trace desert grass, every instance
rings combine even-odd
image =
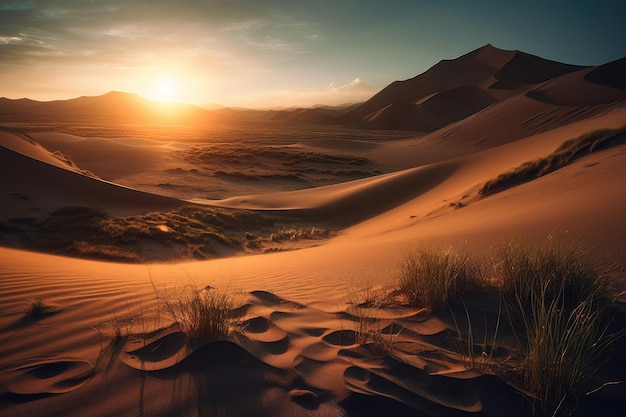
[[[619,138],[626,133],[626,126],[616,129],[598,129],[584,134],[578,137],[565,141],[556,149],[550,154],[545,157],[523,163],[523,164],[511,170],[501,174],[497,177],[488,181],[480,188],[479,193],[482,195],[490,195],[535,179],[561,168],[586,154],[613,144],[623,143],[623,138]]]
[[[434,248],[416,250],[406,256],[399,269],[399,291],[406,296],[411,304],[436,310],[446,306],[449,300],[464,293],[471,292],[483,287],[483,280],[480,270],[471,261],[469,256],[453,250],[440,250]]]
[[[351,323],[355,336],[355,343],[360,345],[373,344],[378,350],[386,352],[391,351],[395,339],[393,335],[388,335],[383,333],[385,325],[382,320],[378,319],[376,312],[380,309],[384,307],[389,292],[387,288],[382,288],[365,284],[360,286],[353,285],[348,290],[349,305],[348,309],[351,319]]]
[[[331,234],[327,229],[316,227],[305,228],[303,227],[280,227],[277,231],[270,234],[269,237],[269,241],[274,242],[279,242],[287,240],[290,241],[297,241],[301,239],[312,239],[322,237],[322,238],[327,237]]]
[[[86,258],[133,263],[149,260],[155,255],[144,249],[156,245],[168,249],[155,256],[166,256],[170,259],[183,258],[207,259],[216,256],[222,251],[261,251],[264,245],[271,245],[286,241],[296,241],[307,239],[321,239],[330,237],[333,233],[326,229],[306,222],[258,213],[253,211],[192,206],[186,206],[173,211],[151,212],[140,215],[121,217],[110,217],[101,209],[94,207],[64,207],[55,211],[42,221],[34,219],[13,219],[12,225],[0,229],[17,237],[16,244],[23,244],[30,248]]]
[[[29,305],[26,311],[25,316],[28,318],[37,318],[51,314],[57,310],[56,308],[48,304],[40,297],[36,297],[29,300]]]
[[[552,416],[567,415],[573,411],[579,398],[584,395],[583,384],[593,384],[591,377],[612,358],[612,347],[615,341],[626,334],[626,328],[613,333],[609,329],[613,315],[611,290],[608,280],[599,273],[589,254],[580,249],[579,241],[567,242],[549,238],[545,243],[532,245],[526,242],[504,244],[495,250],[491,263],[481,262],[479,267],[475,258],[452,250],[419,250],[411,252],[400,265],[398,288],[411,304],[436,310],[448,306],[453,324],[450,332],[452,344],[461,362],[468,368],[476,369],[480,372],[500,375],[528,397],[538,415]],[[464,298],[475,292],[481,292],[497,306],[497,314],[474,310],[466,305]],[[506,332],[507,346],[500,346],[499,336]],[[499,356],[499,351],[505,352],[513,349],[504,357]],[[492,275],[496,276],[488,281],[483,277]]]
[[[189,284],[180,289],[176,290],[172,293],[168,293],[162,290],[155,289],[158,298],[163,304],[174,322],[178,325],[189,341],[197,341],[210,342],[226,339],[234,329],[236,320],[239,315],[239,299],[234,293],[227,290],[220,290],[210,287],[199,289]]]
[[[577,388],[581,382],[591,377],[611,357],[611,346],[616,339],[624,335],[624,330],[609,335],[611,297],[607,281],[598,274],[592,263],[574,246],[547,244],[533,248],[505,247],[502,251],[501,263],[505,285],[502,298],[509,322],[515,334],[520,334],[517,341],[522,360],[521,366],[515,371],[515,378],[534,399],[536,407],[543,415],[565,415],[573,410],[578,395]]]

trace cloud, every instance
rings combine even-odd
[[[249,97],[248,107],[254,107],[266,108],[277,107],[309,107],[317,105],[338,105],[356,103],[366,101],[379,91],[381,88],[365,83],[362,79],[358,77],[347,83],[337,86],[332,82],[325,87],[299,88],[291,90],[274,91],[270,91]],[[242,100],[245,98],[241,97],[238,99]]]
[[[378,90],[377,88],[367,84],[360,79],[362,78],[356,78],[348,83],[337,87],[336,88],[332,82],[326,89],[331,93],[336,94],[348,93],[353,94],[357,93],[370,94]]]
[[[254,38],[250,37],[246,42],[247,44],[259,49],[269,50],[274,51],[288,51],[293,52],[297,51],[301,49],[301,44],[287,41],[269,36],[265,36],[261,38]]]

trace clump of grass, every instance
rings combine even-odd
[[[141,257],[136,253],[131,250],[125,249],[124,248],[105,244],[91,243],[82,240],[78,241],[73,241],[68,249],[74,254],[86,258],[108,260],[121,262],[136,263],[141,261]]]
[[[436,310],[445,306],[450,299],[459,295],[479,289],[483,286],[480,271],[470,260],[469,256],[453,251],[440,251],[434,250],[418,250],[408,255],[400,266],[399,291],[406,296],[411,304]]]
[[[560,297],[566,306],[574,306],[590,297],[597,301],[598,305],[606,306],[610,301],[609,289],[607,280],[599,274],[584,252],[576,248],[576,244],[562,245],[553,243],[531,247],[520,245],[510,245],[502,247],[500,251],[500,267],[504,285],[503,290],[505,294],[516,299],[517,305],[524,310],[528,309],[539,293],[544,292],[548,301]]]
[[[42,298],[37,297],[30,300],[29,306],[26,312],[26,317],[38,317],[49,314],[53,309],[50,305],[46,304]]]
[[[517,340],[522,359],[521,366],[516,371],[517,380],[537,402],[536,406],[545,415],[557,415],[569,412],[577,395],[576,388],[578,384],[595,373],[598,368],[610,358],[611,344],[625,333],[608,334],[610,298],[607,282],[597,273],[592,264],[573,248],[546,245],[532,249],[517,247],[506,247],[502,252],[502,270],[504,277],[503,299],[514,334],[520,335]]]
[[[123,319],[117,316],[117,314],[113,314],[110,320],[105,324],[109,330],[109,335],[111,340],[115,343],[125,340],[131,333],[131,329],[133,325],[134,319],[132,318],[127,319]],[[100,332],[100,329],[97,330]]]
[[[309,239],[319,237],[327,237],[331,234],[327,229],[316,227],[307,228],[301,227],[295,227],[280,227],[277,231],[269,235],[269,240],[273,242],[279,242],[287,240],[293,241],[297,241],[300,239]]]
[[[569,163],[585,154],[607,145],[626,132],[626,126],[618,129],[600,129],[592,131],[575,138],[568,140],[563,143],[548,156],[524,163],[518,167],[504,173],[493,179],[488,181],[480,188],[479,193],[482,195],[490,195],[535,179],[561,168]]]
[[[174,295],[168,295],[157,290],[157,297],[164,302],[166,309],[180,328],[186,335],[188,340],[202,340],[208,342],[225,339],[232,332],[234,321],[238,315],[237,306],[237,299],[233,293],[212,288],[198,289],[190,286],[186,286]]]

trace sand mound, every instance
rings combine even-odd
[[[456,165],[448,163],[440,163],[371,178],[330,186],[307,190],[252,196],[239,197],[218,201],[208,201],[213,205],[226,207],[278,211],[295,214],[299,217],[319,221],[323,220],[332,225],[347,225],[356,223],[381,213],[418,196],[434,187],[454,172]]]
[[[540,83],[565,74],[585,68],[586,67],[561,63],[545,59],[518,51],[516,51],[513,57],[500,69],[493,75],[496,79],[515,83],[532,84]]]
[[[0,146],[0,156],[3,162],[0,168],[0,176],[11,179],[0,184],[0,194],[7,203],[0,210],[0,218],[4,221],[13,218],[29,216],[40,218],[59,208],[69,206],[86,206],[103,208],[113,214],[135,214],[158,208],[163,210],[175,208],[183,205],[181,201],[135,190],[86,176],[56,158],[39,145],[29,141],[26,137],[2,131],[2,146]]]
[[[71,159],[60,153],[51,153],[27,134],[0,127],[0,147],[8,149],[23,155],[56,167],[75,172],[83,173],[73,162]]]
[[[434,415],[449,409],[474,413],[483,409],[483,401],[489,400],[486,390],[481,393],[480,386],[499,384],[500,391],[511,391],[503,381],[476,384],[479,374],[458,364],[453,351],[435,358],[430,352],[436,348],[428,338],[443,334],[450,328],[439,319],[421,310],[376,308],[381,318],[371,317],[368,307],[357,307],[335,313],[327,313],[286,300],[269,293],[257,291],[249,295],[245,315],[241,320],[241,331],[233,334],[230,342],[214,342],[204,346],[186,344],[184,335],[176,330],[155,332],[144,338],[132,336],[127,343],[121,360],[127,365],[144,372],[154,372],[165,369],[179,372],[189,369],[209,356],[238,357],[240,361],[249,353],[259,361],[246,359],[247,367],[252,363],[264,375],[280,373],[282,377],[275,381],[292,401],[288,409],[301,409],[339,408],[339,402],[349,397],[351,392],[390,398],[414,410]],[[381,357],[380,346],[368,343],[362,345],[365,335],[361,330],[363,319],[371,329],[377,328],[381,338],[398,339],[397,348],[390,352],[390,357]],[[427,331],[427,336],[415,331],[415,324],[432,329],[431,321],[440,329],[434,333]]]
[[[589,80],[589,74],[593,73],[597,68],[592,70],[586,69],[568,74],[551,81],[539,88],[528,92],[527,96],[532,98],[549,104],[581,107],[602,105],[626,100],[626,89],[616,88],[609,82],[605,83],[594,83]],[[603,79],[609,81],[609,76]]]
[[[626,89],[626,80],[624,76],[626,72],[626,57],[625,57],[597,67],[596,67],[585,75],[585,80],[592,83],[615,88]]]
[[[93,365],[86,361],[63,358],[34,360],[0,369],[0,386],[4,387],[9,394],[30,396],[50,394],[63,394],[74,390],[85,384],[93,377],[94,371]]]

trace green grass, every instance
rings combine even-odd
[[[399,276],[399,292],[406,296],[411,304],[421,307],[426,307],[435,310],[445,307],[450,299],[464,293],[475,291],[484,286],[480,270],[473,264],[468,256],[451,250],[441,250],[431,249],[429,250],[418,250],[409,254],[400,265]]]
[[[616,129],[600,129],[589,132],[575,138],[568,140],[563,143],[548,156],[531,161],[526,162],[519,166],[498,176],[494,179],[488,181],[480,188],[479,193],[482,195],[490,195],[535,179],[561,168],[584,155],[592,152],[600,148],[608,146],[613,142],[618,142],[617,138],[626,133],[626,126]]]

